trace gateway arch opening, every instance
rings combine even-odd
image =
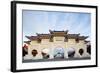
[[[43,49],[41,53],[43,58],[44,59],[48,59],[50,57],[49,52],[51,51],[47,48]]]
[[[73,58],[75,54],[75,49],[73,48],[68,48],[67,51],[68,54],[68,58]]]
[[[56,58],[60,59],[64,59],[64,49],[62,48],[55,48],[54,51],[54,58],[55,58],[58,59]]]

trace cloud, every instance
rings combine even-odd
[[[88,13],[76,13],[72,12],[74,13],[70,12],[57,12],[41,11],[32,11],[24,10],[23,13],[23,37],[25,40],[25,35],[35,35],[37,33],[49,33],[49,29],[54,30],[60,30],[58,31],[65,30],[69,30],[69,33],[77,33],[75,34],[79,33],[87,36],[89,34],[90,36],[91,31],[90,33],[91,27],[90,23],[91,21],[91,17],[89,16],[92,16]]]

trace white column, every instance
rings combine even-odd
[[[68,58],[68,55],[67,48],[64,48],[64,58]]]
[[[51,48],[50,49],[50,59],[53,59],[54,58],[54,54],[53,50],[55,49]]]

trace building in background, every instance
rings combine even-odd
[[[50,33],[46,34],[35,33],[38,35],[36,36],[27,36],[25,37],[29,39],[29,41],[24,41],[24,44],[25,42],[28,46],[27,54],[24,57],[23,55],[24,59],[24,60],[33,59],[33,60],[40,59],[54,59],[61,58],[59,59],[74,58],[81,58],[90,57],[90,52],[86,52],[89,51],[87,47],[87,43],[89,44],[90,41],[86,41],[86,38],[87,40],[88,36],[80,36],[80,34],[72,34],[68,33],[68,29],[67,31],[55,31],[49,30]]]

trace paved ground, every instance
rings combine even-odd
[[[92,59],[90,57],[87,57],[83,58],[74,58],[62,59],[44,59],[32,60],[33,59],[27,60],[23,60],[23,63],[28,63],[31,62],[29,63],[33,62],[31,63],[38,62],[45,62],[52,61],[50,62],[55,61],[64,61],[77,60],[87,60]]]

